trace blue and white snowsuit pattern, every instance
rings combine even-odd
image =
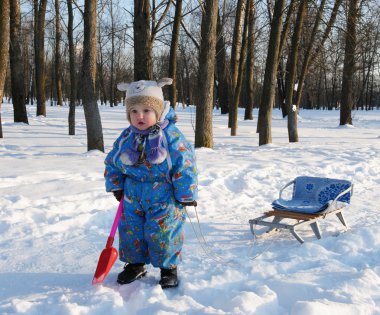
[[[130,127],[124,130],[115,142],[113,148],[108,154],[105,160],[105,177],[106,191],[109,192],[122,189],[124,193],[123,211],[119,225],[119,253],[121,261],[131,263],[150,263],[156,267],[171,269],[178,265],[184,238],[183,227],[186,216],[183,205],[178,202],[185,202],[197,200],[197,173],[194,150],[179,130],[175,125],[176,116],[172,108],[166,116],[170,123],[163,130],[163,144],[167,151],[167,158],[160,164],[152,164],[145,160],[143,163],[132,165],[123,164],[123,152],[132,147],[134,135]],[[145,152],[150,149],[147,142]]]

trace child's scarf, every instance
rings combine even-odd
[[[146,130],[140,130],[131,125],[131,135],[130,135],[133,139],[132,143],[132,147],[126,150],[123,155],[123,163],[130,165],[141,164],[147,161],[152,164],[160,164],[165,160],[167,156],[167,152],[163,144],[163,130],[168,124],[169,120],[164,120],[163,122],[159,122]],[[148,142],[150,150],[147,153],[146,149],[146,145]]]

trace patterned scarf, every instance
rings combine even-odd
[[[130,165],[141,164],[147,161],[152,164],[160,164],[165,160],[167,156],[167,152],[163,144],[163,129],[167,126],[169,122],[168,120],[164,120],[163,122],[159,122],[151,127],[145,130],[140,130],[135,127],[131,125],[130,127],[132,132],[130,136],[133,138],[132,147],[126,150],[123,155],[123,163]],[[150,148],[148,152],[146,150],[146,143],[148,143]]]

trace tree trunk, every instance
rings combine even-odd
[[[134,20],[133,24],[134,34],[134,81],[143,80],[152,80],[153,78],[152,44],[151,40],[150,23],[150,0],[134,0]]]
[[[254,53],[255,43],[255,6],[254,1],[250,0],[248,2],[247,10],[249,11],[248,30],[248,44],[247,51],[248,49],[247,58],[247,97],[248,95],[247,103],[245,109],[244,120],[253,120],[254,93],[254,61],[255,57]]]
[[[75,114],[76,92],[76,82],[75,59],[75,50],[73,34],[73,24],[74,20],[72,2],[74,0],[67,0],[68,14],[68,31],[69,53],[69,57],[70,79],[70,91],[69,110],[68,121],[69,131],[69,135],[75,135]]]
[[[315,38],[318,32],[319,25],[323,18],[323,13],[325,4],[325,0],[323,0],[320,5],[316,18],[312,32],[310,40],[309,45],[304,56],[304,60],[302,65],[300,77],[299,78],[295,104],[299,107],[303,90],[305,79],[310,66],[322,49],[323,46],[328,37],[335,22],[338,12],[338,10],[343,0],[336,0],[329,20],[327,24],[322,38],[318,45],[315,46]],[[314,47],[314,53],[311,52]]]
[[[285,104],[288,109],[288,132],[289,142],[298,142],[298,136],[297,119],[298,109],[293,107],[293,96],[295,88],[295,84],[297,72],[297,67],[298,53],[301,36],[302,32],[303,24],[307,9],[307,0],[301,0],[299,4],[299,8],[297,16],[296,25],[295,23],[291,44],[291,49],[289,57],[289,70],[286,82],[286,99]]]
[[[47,0],[34,0],[34,17],[35,21],[34,30],[34,39],[35,61],[36,90],[37,98],[37,116],[46,116],[46,106],[45,83],[45,62],[44,41],[45,19],[46,8],[47,4]]]
[[[55,53],[55,81],[56,85],[57,101],[57,105],[59,106],[63,106],[62,85],[61,55],[60,46],[61,38],[60,21],[60,17],[59,0],[55,0],[55,6],[56,16],[55,20],[56,24]]]
[[[198,85],[199,95],[197,103],[196,118],[195,141],[195,147],[204,147],[213,148],[213,132],[212,117],[213,107],[215,63],[216,41],[216,30],[218,6],[218,0],[205,0],[201,26],[201,43],[199,59],[199,66]]]
[[[345,125],[347,124],[352,125],[352,118],[351,114],[354,103],[353,81],[356,69],[355,68],[355,52],[357,40],[356,37],[356,28],[358,13],[358,0],[349,0],[349,6],[347,20],[347,25],[345,37],[345,51],[343,71],[343,76],[341,94],[340,122],[340,125]]]
[[[287,40],[289,31],[292,24],[294,14],[293,14],[296,3],[296,1],[290,1],[287,11],[287,13],[282,30],[279,51],[279,62],[277,72],[277,91],[278,99],[282,112],[283,119],[288,115],[288,110],[285,104],[286,95],[285,90],[285,83],[286,71],[284,71],[283,62],[281,58],[283,50],[285,46],[286,40]]]
[[[228,126],[231,127],[233,120],[237,120],[237,109],[235,110],[233,105],[236,91],[236,87],[238,78],[239,65],[241,48],[242,40],[242,32],[244,16],[243,14],[244,8],[244,0],[239,0],[237,1],[235,22],[233,34],[233,39],[231,51],[231,57],[230,76],[229,80],[230,84],[229,106],[230,105]]]
[[[218,9],[217,30],[217,35],[216,54],[217,70],[216,68],[218,84],[217,87],[217,92],[219,101],[219,105],[221,109],[221,114],[225,114],[229,113],[229,88],[227,78],[227,71],[228,71],[226,63],[226,46],[223,31],[223,27],[220,16],[219,10]]]
[[[272,115],[272,109],[274,102],[275,96],[276,76],[279,59],[279,52],[283,12],[285,4],[285,0],[279,0],[275,2],[274,11],[271,27],[266,64],[263,87],[260,109],[259,110],[258,128],[259,134],[259,145],[262,145],[272,143],[271,125]]]
[[[241,55],[239,60],[238,75],[235,88],[232,106],[231,107],[230,118],[231,116],[231,136],[237,136],[238,109],[240,102],[240,97],[242,88],[245,69],[246,62],[247,48],[247,40],[248,28],[249,12],[248,7],[251,0],[247,0],[246,4],[247,4],[245,11],[242,36]],[[245,7],[245,5],[242,6]]]
[[[87,142],[88,150],[99,150],[104,152],[104,146],[101,119],[97,103],[96,90],[96,12],[97,0],[85,0],[84,19],[84,32],[83,55],[83,70],[82,79],[83,93],[82,91],[83,102],[87,131]]]
[[[8,65],[9,47],[9,0],[2,0],[0,3],[0,138],[3,138],[2,126],[1,111],[3,95],[4,87]]]
[[[101,105],[106,105],[107,101],[107,96],[104,79],[104,72],[103,68],[104,64],[103,55],[103,49],[101,39],[100,25],[100,21],[99,20],[98,29],[98,36],[97,34],[98,42],[98,55],[97,68],[98,84],[98,88],[100,91],[100,99]]]
[[[170,49],[169,68],[169,77],[173,79],[173,82],[171,86],[169,86],[169,99],[172,107],[175,108],[177,101],[177,85],[176,87],[177,79],[176,73],[177,71],[177,54],[179,39],[181,23],[182,5],[182,0],[177,0],[173,25],[173,29]]]
[[[112,6],[113,1],[110,1],[110,8],[111,28],[111,57],[110,63],[111,61],[110,70],[110,77],[109,94],[110,106],[112,107],[117,104],[116,103],[114,90],[115,92],[115,80],[114,69],[115,49],[115,25],[113,11],[113,4]]]
[[[25,102],[24,72],[23,65],[22,45],[21,28],[21,21],[20,4],[19,0],[10,0],[10,41],[9,52],[10,56],[11,78],[12,101],[14,110],[14,122],[22,122],[28,124],[28,120]]]

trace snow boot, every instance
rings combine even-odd
[[[160,286],[161,284],[162,289],[169,288],[177,287],[178,286],[177,269],[178,268],[171,269],[167,269],[161,268],[161,279],[159,282]]]
[[[123,271],[122,272],[118,274],[117,282],[120,284],[127,284],[145,276],[147,272],[145,268],[145,264],[143,263],[134,263],[136,264],[129,263],[131,264],[126,264]]]

